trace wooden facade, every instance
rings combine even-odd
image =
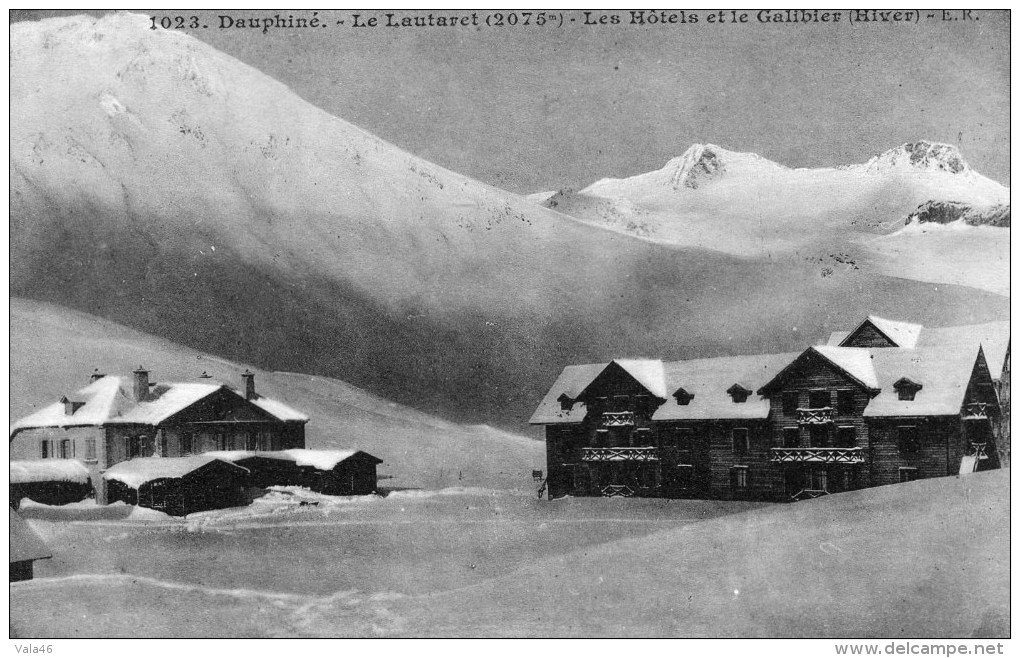
[[[548,496],[646,496],[794,501],[837,492],[998,467],[999,391],[1004,385],[992,379],[981,348],[901,348],[871,322],[864,322],[837,346],[811,348],[769,371],[748,366],[747,372],[762,372],[760,381],[730,381],[712,373],[712,359],[700,360],[695,367],[650,361],[633,372],[619,362],[567,368],[531,421],[546,426]],[[717,394],[705,418],[683,418],[685,408],[695,398],[691,372],[711,379]],[[921,328],[917,325],[906,325],[895,337],[915,341]],[[657,372],[662,372],[660,384],[649,385],[648,372]],[[720,365],[733,370],[733,358],[719,359]],[[760,412],[750,405],[765,403]],[[721,402],[723,390],[730,398]]]
[[[244,469],[222,460],[210,460],[209,462],[178,476],[148,479],[135,487],[115,479],[110,479],[107,484],[109,502],[122,501],[128,504],[157,510],[173,516],[183,516],[196,512],[244,505],[249,502],[244,494],[248,481],[248,472]]]
[[[300,458],[285,451],[278,454],[265,453],[239,456],[230,461],[249,470],[249,485],[263,489],[272,486],[300,486],[322,494],[343,496],[371,494],[377,492],[377,467],[383,460],[361,451],[347,452],[333,464],[325,464],[329,469],[302,462]]]

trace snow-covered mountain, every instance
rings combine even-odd
[[[718,251],[656,244],[569,217],[425,161],[307,103],[275,80],[183,33],[149,30],[147,17],[121,13],[97,19],[78,17],[12,24],[10,52],[11,136],[11,294],[72,307],[181,344],[266,369],[329,375],[398,402],[467,422],[522,423],[564,363],[599,361],[622,355],[685,356],[796,347],[868,313],[883,313],[931,324],[997,319],[1007,312],[1003,299],[947,286],[931,287],[858,269],[821,277],[817,263],[744,258]],[[731,162],[724,171],[697,173],[698,189],[681,186],[684,194],[701,194],[726,186],[740,168]],[[797,294],[777,301],[775,291],[795,282]],[[724,214],[710,217],[721,227],[732,220]]]
[[[893,148],[861,164],[812,169],[786,167],[754,154],[732,152],[712,144],[696,144],[659,170],[622,179],[603,179],[578,192],[564,190],[540,200],[543,206],[619,231],[670,244],[702,247],[745,256],[783,257],[792,254],[809,254],[835,246],[860,250],[862,257],[870,254],[868,242],[876,236],[892,234],[911,222],[945,221],[965,217],[966,224],[1009,227],[1009,189],[971,169],[955,146],[920,141]],[[944,260],[931,263],[931,276],[954,265],[951,251]],[[1009,241],[1007,231],[1000,234],[981,234],[984,241]],[[1007,279],[1008,269],[999,272]]]

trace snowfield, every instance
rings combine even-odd
[[[542,502],[531,496],[472,488],[333,499],[285,487],[247,508],[204,513],[177,520],[78,521],[75,510],[31,506],[28,521],[54,549],[54,558],[37,565],[37,580],[11,584],[11,637],[117,637],[632,636],[1001,637],[1009,634],[1008,508],[1009,470],[863,490],[791,505],[626,499],[569,499]]]

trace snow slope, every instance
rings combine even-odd
[[[53,517],[33,508],[32,526],[52,545],[55,558],[40,565],[39,580],[11,584],[11,637],[91,636],[316,637],[432,636],[621,637],[1003,637],[1009,635],[1009,471],[998,471],[863,490],[790,505],[769,506],[734,514],[748,503],[622,499],[567,499],[550,503],[502,494],[450,490],[429,496],[350,499],[325,508],[289,506],[259,517],[250,510],[224,510],[158,525],[126,521],[73,523],[40,520]]]
[[[391,400],[461,421],[520,427],[564,363],[602,361],[622,355],[668,357],[800,348],[806,331],[814,341],[870,312],[933,325],[996,319],[1006,314],[1005,301],[945,286],[933,287],[862,271],[827,272],[815,263],[749,259],[708,250],[659,245],[596,227],[428,163],[310,105],[267,76],[182,33],[149,30],[146,17],[122,13],[97,20],[85,16],[11,25],[11,294],[89,312],[182,345],[269,370],[309,373],[337,378]],[[775,290],[794,291],[777,300]]]
[[[266,395],[285,402],[312,417],[306,428],[307,447],[333,450],[351,448],[361,449],[384,460],[379,467],[380,485],[385,488],[463,486],[532,490],[531,470],[544,467],[544,443],[486,427],[466,427],[387,401],[339,380],[308,375],[257,370],[256,389]],[[95,367],[108,374],[127,373],[141,364],[150,370],[155,381],[194,381],[204,371],[221,382],[241,387],[240,374],[247,366],[174,344],[92,316],[33,301],[12,299],[10,324],[11,370],[10,417],[19,418],[86,384]]]

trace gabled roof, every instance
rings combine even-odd
[[[45,543],[20,515],[16,513],[13,509],[9,508],[10,525],[9,530],[9,559],[10,563],[50,558],[52,557],[52,552]]]
[[[897,347],[904,348],[911,348],[915,346],[923,328],[923,325],[890,320],[876,316],[870,315],[842,339],[838,346],[843,346],[856,335],[859,330],[866,325],[870,324],[888,339]]]
[[[765,394],[786,379],[787,375],[793,372],[803,360],[813,355],[819,356],[864,388],[873,393],[879,389],[878,380],[873,367],[871,357],[873,350],[866,348],[854,348],[823,346],[814,346],[809,348],[792,360],[773,378],[757,389],[759,394]],[[897,349],[895,348],[876,348],[875,353],[881,349]]]
[[[198,383],[194,382],[158,384],[151,389],[147,400],[138,403],[127,391],[131,383],[129,379],[116,376],[106,376],[77,391],[75,397],[84,401],[84,405],[68,416],[64,404],[56,402],[13,423],[10,430],[11,438],[20,430],[45,427],[61,428],[76,427],[96,427],[121,424],[157,425],[194,404],[220,391],[225,391],[243,400],[244,396],[233,388],[221,383]],[[277,420],[307,422],[309,417],[280,402],[261,396],[249,402]]]
[[[664,375],[663,364],[661,360],[640,359],[616,359],[605,366],[604,370],[615,364],[622,369],[636,381],[653,395],[661,399],[667,398],[667,393]],[[574,398],[581,397],[588,387],[598,376],[603,371],[599,371]]]
[[[583,421],[587,413],[586,405],[582,402],[575,402],[570,410],[563,410],[559,401],[559,397],[564,394],[574,400],[593,379],[607,367],[608,363],[591,364],[566,366],[547,393],[532,416],[529,420],[529,424],[546,424],[579,423]]]
[[[164,478],[181,478],[206,466],[213,463],[218,463],[246,473],[247,470],[231,462],[207,455],[197,455],[193,456],[169,458],[165,457],[156,457],[136,458],[116,464],[105,471],[103,478],[109,480],[116,480],[132,488],[136,489],[147,482]]]
[[[1007,320],[987,323],[944,327],[925,327],[903,323],[892,323],[909,327],[919,327],[916,339],[911,345],[900,345],[900,347],[943,347],[951,349],[964,349],[976,352],[978,345],[982,346],[990,369],[996,377],[1001,370],[1010,340],[1010,324]],[[853,332],[837,331],[831,333],[827,342],[828,346],[840,346]],[[881,323],[892,322],[870,316],[867,320],[877,320]],[[893,329],[888,330],[895,333]]]
[[[71,459],[42,459],[36,460],[11,461],[9,471],[11,484],[21,484],[37,482],[70,482],[84,484],[89,482],[89,471],[82,462]]]

